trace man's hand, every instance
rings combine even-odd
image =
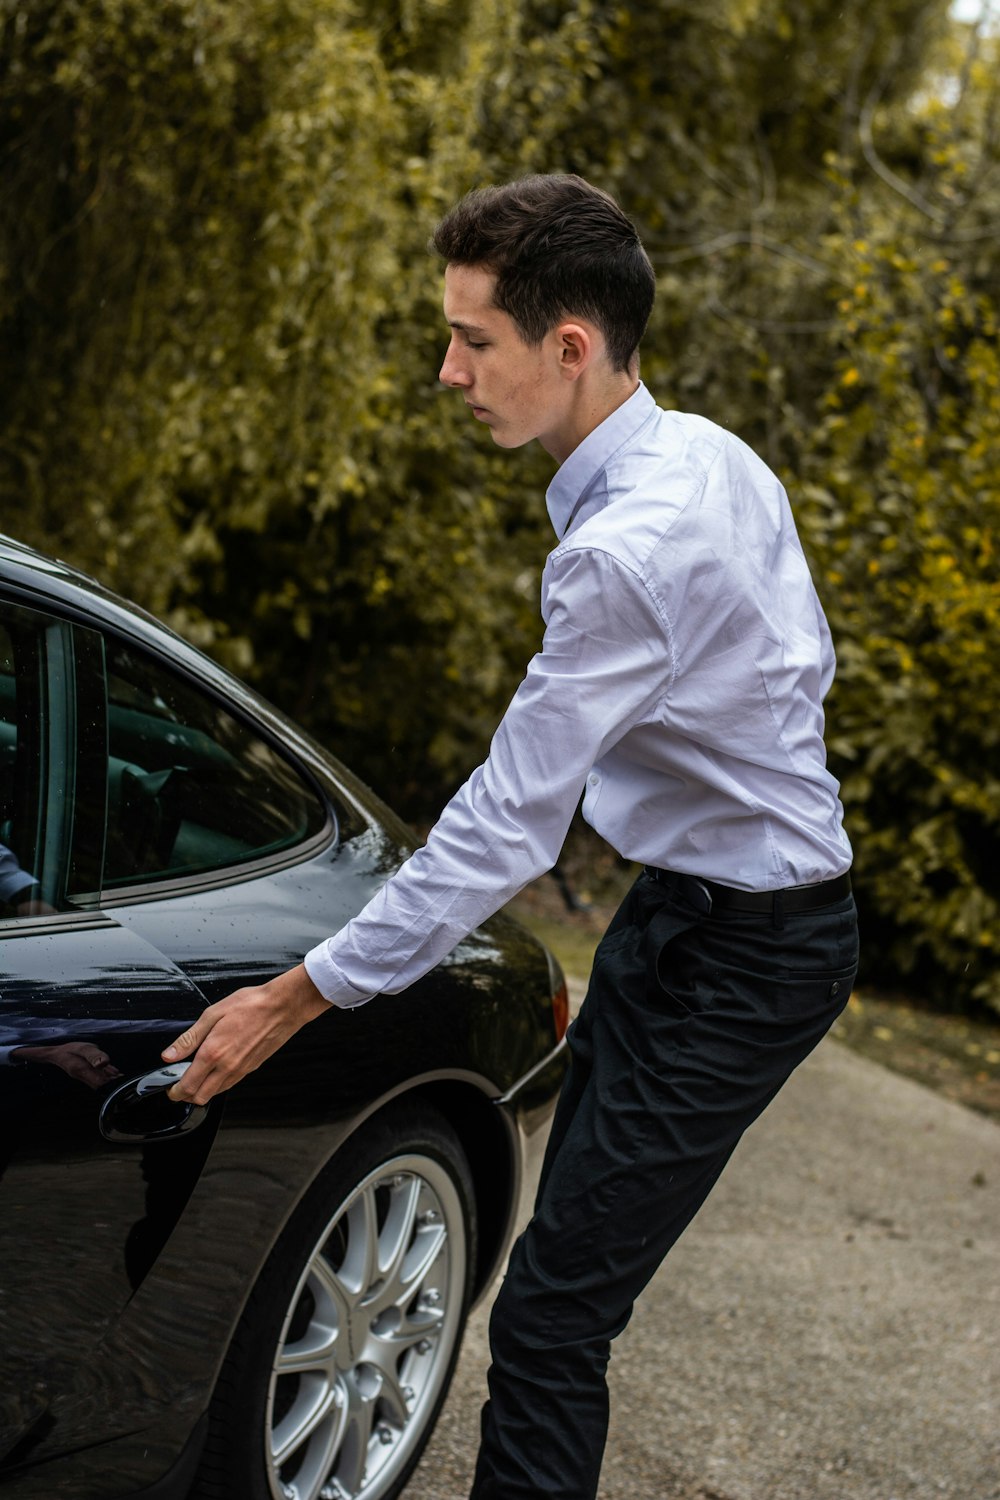
[[[204,1105],[217,1094],[232,1087],[276,1051],[305,1024],[331,1008],[301,964],[264,985],[244,988],[207,1007],[197,1021],[161,1054],[166,1062],[174,1062],[196,1054],[189,1070],[167,1093],[171,1100]]]

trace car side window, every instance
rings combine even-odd
[[[320,796],[276,749],[205,693],[133,645],[109,639],[105,641],[108,721],[107,822],[103,891],[212,872],[290,850],[321,832],[328,816]]]

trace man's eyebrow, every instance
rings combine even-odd
[[[488,331],[480,326],[469,324],[459,320],[448,320],[449,326],[459,331],[471,334],[485,335]]]

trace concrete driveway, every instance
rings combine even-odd
[[[1000,1498],[1000,1127],[826,1040],[743,1140],[715,1193],[638,1303],[632,1323],[615,1347],[611,1367],[612,1423],[601,1488],[602,1500],[980,1500]],[[486,1366],[485,1307],[472,1320],[453,1392],[433,1442],[407,1490],[407,1500],[458,1500],[468,1494]]]

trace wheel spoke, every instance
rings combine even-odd
[[[303,1381],[298,1397],[290,1410],[273,1430],[271,1438],[271,1455],[273,1464],[279,1469],[300,1447],[306,1443],[335,1409],[334,1387],[325,1381]]]
[[[289,1375],[334,1366],[339,1338],[350,1316],[348,1294],[323,1255],[319,1254],[315,1258],[308,1273],[307,1286],[313,1297],[314,1308],[307,1327],[299,1338],[279,1349],[274,1368],[277,1375]]]
[[[448,1235],[442,1225],[436,1225],[418,1231],[409,1260],[401,1269],[400,1284],[403,1295],[408,1295],[425,1280],[440,1255]]]
[[[343,1326],[349,1318],[352,1306],[357,1299],[321,1252],[314,1259],[310,1267],[309,1281],[317,1302],[328,1301],[338,1326]]]
[[[409,1411],[406,1398],[393,1361],[392,1363],[380,1364],[379,1369],[382,1376],[382,1384],[380,1392],[380,1399],[385,1408],[390,1421],[398,1428],[404,1427],[409,1417]]]
[[[421,1189],[421,1181],[409,1175],[392,1193],[389,1212],[379,1240],[378,1257],[380,1276],[390,1286],[398,1281],[411,1243]]]
[[[444,1310],[440,1308],[424,1308],[419,1305],[409,1314],[404,1309],[399,1326],[392,1335],[392,1341],[399,1349],[414,1344],[425,1338],[433,1340],[438,1334],[444,1317]]]
[[[324,1337],[317,1336],[315,1342],[307,1341],[309,1335],[292,1345],[285,1346],[278,1355],[274,1367],[276,1374],[280,1376],[299,1374],[326,1369],[333,1361],[336,1353],[337,1341],[336,1332]],[[309,1334],[313,1332],[311,1327]]]
[[[346,1407],[346,1397],[341,1389],[342,1404],[338,1408],[333,1419],[316,1433],[305,1463],[298,1470],[295,1480],[296,1490],[301,1492],[301,1500],[314,1500],[334,1469],[342,1446],[347,1428]]]
[[[376,1192],[376,1183],[369,1183],[352,1203],[347,1213],[348,1235],[347,1253],[339,1274],[352,1301],[356,1301],[377,1284],[380,1278],[378,1263],[378,1234]]]
[[[337,1467],[336,1477],[349,1494],[354,1495],[362,1486],[368,1459],[368,1449],[373,1430],[375,1411],[375,1400],[361,1395],[354,1390],[350,1397],[345,1431],[340,1448],[340,1462]]]

